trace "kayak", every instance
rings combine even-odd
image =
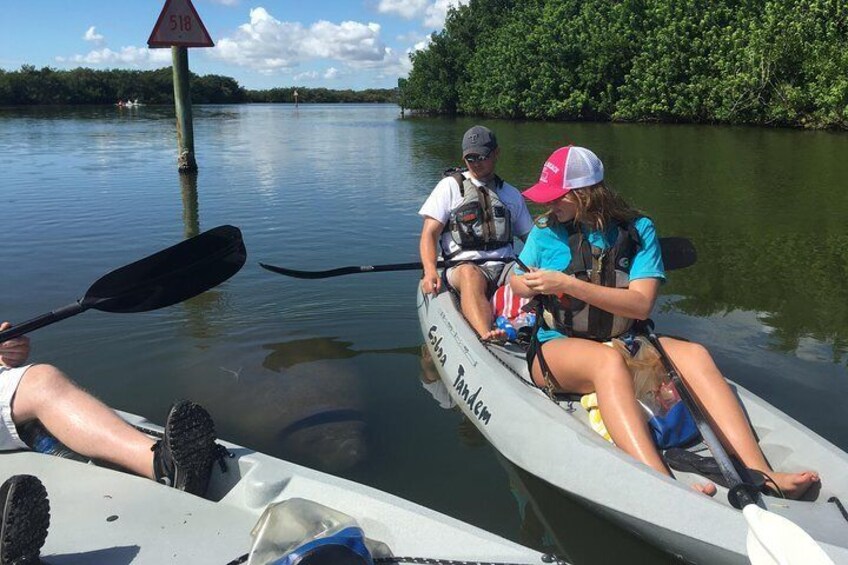
[[[661,475],[615,447],[590,427],[589,414],[577,399],[551,400],[545,392],[530,382],[523,348],[513,343],[500,344],[483,343],[461,314],[456,296],[446,291],[432,297],[418,289],[416,301],[423,338],[439,374],[451,397],[467,417],[506,459],[533,475],[574,496],[593,509],[660,548],[693,563],[747,563],[746,538],[749,529],[743,514],[728,503],[727,490],[719,485],[717,495],[710,498],[693,490],[690,485],[705,480],[695,473],[674,471],[674,479]],[[814,538],[835,563],[848,563],[848,454],[739,385],[731,382],[752,424],[767,459],[777,470],[817,469],[822,479],[821,488],[808,496],[815,499],[801,502],[763,495],[768,511],[791,520]],[[708,456],[702,443],[689,449]]]
[[[47,489],[50,505],[50,528],[41,556],[49,563],[76,564],[102,563],[129,564],[196,563],[224,565],[244,558],[251,548],[251,531],[270,504],[285,501],[311,501],[347,515],[357,523],[367,539],[382,542],[383,555],[471,561],[484,561],[540,565],[542,554],[432,510],[378,490],[285,461],[231,443],[220,441],[234,457],[226,459],[227,472],[215,465],[206,498],[197,497],[141,477],[84,462],[30,451],[7,452],[0,455],[4,478],[17,474],[37,475]],[[140,417],[126,413],[118,413],[130,423],[158,434],[163,429]]]

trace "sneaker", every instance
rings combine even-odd
[[[157,481],[195,495],[202,496],[206,493],[216,452],[215,443],[215,428],[211,417],[205,409],[193,402],[182,400],[173,405],[167,418],[163,438],[156,442],[152,448],[154,455],[154,473]]]
[[[19,565],[40,563],[39,553],[46,540],[49,523],[49,504],[46,489],[38,478],[30,475],[15,475],[4,482],[0,488],[0,521],[0,565]]]

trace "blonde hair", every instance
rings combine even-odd
[[[643,216],[642,212],[628,204],[622,197],[608,187],[602,181],[594,185],[572,190],[566,194],[577,207],[574,223],[583,224],[593,230],[604,231],[612,223],[627,223],[638,217]],[[553,211],[550,209],[535,220],[536,225],[540,227],[551,227],[559,223]]]

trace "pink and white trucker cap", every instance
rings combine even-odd
[[[561,198],[574,189],[582,188],[594,185],[602,181],[604,177],[604,170],[602,162],[593,152],[583,147],[567,146],[556,150],[547,160],[544,165],[538,183],[523,192],[524,197],[534,202],[545,204]]]

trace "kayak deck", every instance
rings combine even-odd
[[[293,498],[309,499],[349,515],[359,522],[367,537],[386,543],[395,555],[474,560],[510,560],[525,563],[541,563],[538,553],[457,520],[386,493],[221,441],[233,454],[226,474],[215,464],[207,500],[160,485],[148,479],[94,465],[28,451],[3,453],[2,457],[4,475],[24,473],[38,476],[46,487],[51,507],[50,529],[42,555],[48,562],[61,565],[99,563],[133,564],[176,563],[227,563],[249,552],[252,540],[250,533],[267,504]],[[120,414],[131,423],[159,431],[159,427],[131,414]]]

